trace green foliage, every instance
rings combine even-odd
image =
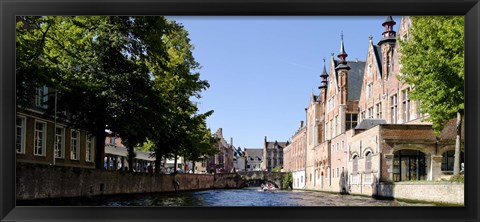
[[[273,168],[272,171],[273,172],[281,172],[282,168],[282,166],[277,166]]]
[[[433,128],[437,134],[443,129],[447,121],[455,117],[457,112],[463,112],[464,106],[464,18],[460,16],[427,16],[423,17],[411,17],[412,21],[411,37],[400,42],[400,51],[402,55],[400,62],[402,64],[401,73],[399,79],[413,86],[413,89],[410,95],[412,99],[420,101],[421,111],[430,115],[429,119],[433,122]]]
[[[465,179],[463,174],[458,174],[460,175],[455,175],[451,177],[449,181],[452,182],[460,183],[464,183],[464,179]]]
[[[283,186],[284,188],[288,188],[293,182],[293,176],[292,172],[287,172],[284,177],[283,180]]]
[[[192,159],[197,159],[213,153],[211,135],[205,124],[207,118],[213,111],[198,115],[198,110],[191,98],[200,98],[200,92],[209,87],[208,81],[201,80],[197,70],[199,66],[192,54],[193,47],[188,38],[188,32],[180,25],[163,17],[73,16],[19,16],[17,20],[17,100],[21,106],[27,106],[34,94],[36,87],[46,85],[58,89],[58,117],[66,121],[73,127],[84,129],[97,137],[97,150],[102,150],[105,136],[104,130],[106,126],[120,136],[124,144],[129,150],[129,162],[135,156],[134,147],[142,147],[151,151],[160,158],[181,154]],[[53,106],[49,106],[48,113],[53,114]],[[97,154],[97,163],[104,158]],[[103,167],[103,162],[96,166]]]

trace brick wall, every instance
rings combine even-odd
[[[179,190],[194,190],[218,188],[235,187],[235,181],[230,173],[223,176],[218,176],[203,174],[179,174],[175,175],[159,174],[136,173],[78,168],[59,167],[37,164],[17,164],[16,175],[16,195],[18,200],[38,199],[43,198],[68,197],[90,196],[108,194],[121,194],[155,192],[166,192],[175,191],[174,181],[178,181],[179,185]]]

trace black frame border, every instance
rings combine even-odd
[[[480,96],[479,86],[480,38],[480,7],[479,0],[389,0],[227,0],[72,0],[68,1],[56,0],[0,0],[0,130],[0,221],[111,221],[115,220],[130,221],[315,221],[460,221],[479,221],[478,200],[480,200],[479,187],[480,174],[478,145],[480,136],[478,129],[480,122],[478,118]],[[466,159],[465,207],[174,207],[170,208],[140,207],[15,207],[15,151],[7,147],[14,147],[15,104],[15,15],[53,15],[227,15],[261,15],[307,16],[314,15],[465,15],[465,64],[466,82],[465,141],[468,148]]]

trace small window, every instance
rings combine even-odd
[[[64,156],[64,135],[64,128],[62,127],[56,127],[55,134],[55,145],[54,143],[55,151],[55,158],[63,158]]]
[[[26,118],[21,116],[17,116],[16,121],[16,152],[24,154],[25,152],[25,138],[26,122]]]
[[[70,144],[71,158],[73,160],[78,160],[79,158],[79,154],[78,156],[79,150],[80,133],[78,131],[72,130],[71,133],[71,146]]]
[[[356,173],[358,170],[358,156],[355,155],[353,158],[352,165],[352,169],[353,173]]]
[[[372,168],[372,159],[371,161],[372,156],[371,152],[367,152],[365,156],[365,169],[366,171],[370,171]]]
[[[46,124],[45,122],[35,121],[35,125],[34,144],[34,155],[41,156],[45,156],[46,138]]]

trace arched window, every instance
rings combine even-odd
[[[358,156],[355,155],[353,158],[352,170],[354,174],[355,173],[358,171]]]
[[[372,162],[371,157],[372,159],[372,154],[371,152],[367,152],[365,156],[365,169],[366,171],[370,171],[372,167]]]
[[[454,165],[454,158],[455,150],[451,150],[444,153],[443,154],[441,170],[444,171],[453,171]],[[460,163],[464,163],[464,154],[463,152],[459,152],[461,153],[460,158]],[[461,168],[460,170],[462,170]]]

